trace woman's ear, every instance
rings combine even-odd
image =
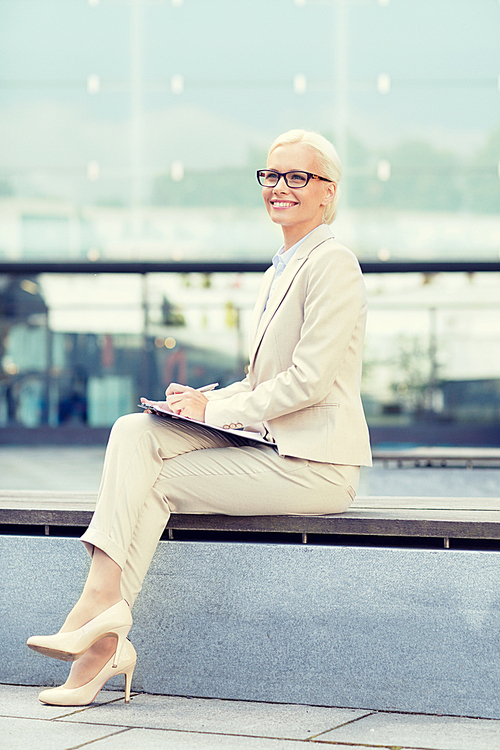
[[[326,188],[325,191],[325,196],[323,202],[322,200],[322,205],[327,205],[331,203],[334,199],[337,188],[336,183],[331,182],[329,183],[324,183]]]

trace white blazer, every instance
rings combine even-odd
[[[366,321],[366,293],[359,264],[354,254],[335,240],[329,227],[323,223],[305,239],[292,256],[264,310],[274,274],[273,266],[265,272],[253,315],[250,336],[250,365],[246,378],[227,387],[207,393],[206,422],[220,426],[252,427],[271,437],[281,455],[293,456],[321,462],[354,465],[371,465],[369,436],[360,395],[362,352]]]

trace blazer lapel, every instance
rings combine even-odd
[[[265,305],[269,295],[269,291],[274,277],[273,267],[271,266],[265,273],[261,284],[257,300],[253,309],[249,333],[249,337],[250,349],[252,349],[252,344],[257,334],[257,330],[262,317]]]
[[[250,355],[250,362],[254,358],[263,336],[269,324],[291,286],[294,278],[313,250],[324,241],[333,237],[330,228],[326,225],[321,225],[303,242],[295,252],[282,274],[263,314],[260,313],[265,305],[274,274],[270,272],[268,282],[262,285],[257,304],[254,310]]]

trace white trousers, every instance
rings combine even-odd
[[[280,456],[275,448],[217,432],[203,426],[139,413],[118,418],[110,434],[96,509],[89,527],[81,539],[91,554],[94,546],[100,548],[122,568],[122,594],[131,606],[138,594],[157,545],[171,513],[217,513],[231,515],[277,515],[306,514],[319,515],[344,512],[353,501],[359,480],[359,467],[321,463],[298,458]]]

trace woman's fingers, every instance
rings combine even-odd
[[[196,390],[189,386],[175,383],[171,383],[166,390],[167,402],[171,410],[178,414],[183,413],[185,406],[185,398],[190,396],[192,394],[198,394]]]
[[[166,390],[166,401],[154,401],[141,397],[141,403],[182,415],[200,421],[204,421],[205,411],[207,400],[203,393],[189,386],[175,383],[171,383]]]
[[[166,398],[176,393],[181,393],[194,390],[192,387],[186,385],[175,383],[170,383],[165,392]]]
[[[147,398],[141,397],[141,403],[154,408],[158,408],[164,410],[171,411],[171,410],[167,401],[153,401]],[[144,411],[147,413],[152,413],[147,410]]]
[[[207,398],[201,393],[194,389],[190,389],[181,393],[176,393],[168,397],[168,402],[170,407],[174,412],[199,421],[204,421]]]

